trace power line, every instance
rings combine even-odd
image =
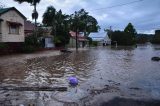
[[[114,7],[119,7],[132,4],[139,2],[145,1],[143,0],[137,0],[135,1],[134,1],[126,3],[115,5],[107,7],[101,8],[90,10],[91,11],[97,11],[105,9],[116,8]]]

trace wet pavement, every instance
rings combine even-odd
[[[160,99],[160,62],[151,61],[151,58],[155,56],[160,56],[160,46],[146,45],[138,45],[138,48],[130,47],[120,47],[116,48],[106,47],[89,48],[85,50],[74,51],[71,53],[61,53],[53,51],[46,52],[27,55],[16,55],[0,57],[0,87],[31,87],[29,88],[48,87],[52,88],[55,87],[66,87],[68,91],[33,91],[26,91],[0,90],[0,106],[21,106],[22,104],[25,106],[65,106],[97,106],[104,105],[109,106],[107,101],[115,101],[114,97],[125,98],[131,98],[129,99],[119,99],[117,100],[122,101],[126,100],[126,103],[129,103],[130,99],[134,99],[132,102],[135,100],[147,101]],[[77,87],[71,87],[68,82],[68,77],[73,76],[78,77],[79,83]],[[136,102],[137,104],[133,106],[142,106]]]

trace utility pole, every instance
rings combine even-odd
[[[112,29],[112,27],[111,25],[109,30],[110,34],[111,44],[112,46],[112,31],[111,33]]]
[[[78,29],[76,27],[76,51],[78,51]]]
[[[76,27],[75,30],[76,28],[76,51],[78,51],[78,33],[79,35],[78,30],[78,21],[79,21],[76,11],[75,14],[75,21],[76,25],[75,23]]]
[[[37,18],[35,16],[35,35],[37,38]],[[34,5],[34,12],[36,13],[37,12],[36,9],[36,2]],[[35,1],[34,0],[34,2],[35,2]]]
[[[35,37],[37,37],[37,22],[38,14],[36,8],[36,2],[37,1],[33,0],[34,12],[33,10],[32,17],[35,21]]]

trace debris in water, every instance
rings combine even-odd
[[[75,77],[69,77],[69,83],[71,86],[75,86],[78,85],[78,79]]]

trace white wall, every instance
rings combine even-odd
[[[16,11],[12,10],[9,11],[1,15],[0,18],[4,20],[4,22],[3,20],[1,26],[2,30],[1,28],[2,33],[2,37],[1,42],[24,42],[24,20]],[[17,22],[22,24],[22,26],[20,26],[19,33],[20,34],[9,34],[9,26],[7,22],[8,21]]]

